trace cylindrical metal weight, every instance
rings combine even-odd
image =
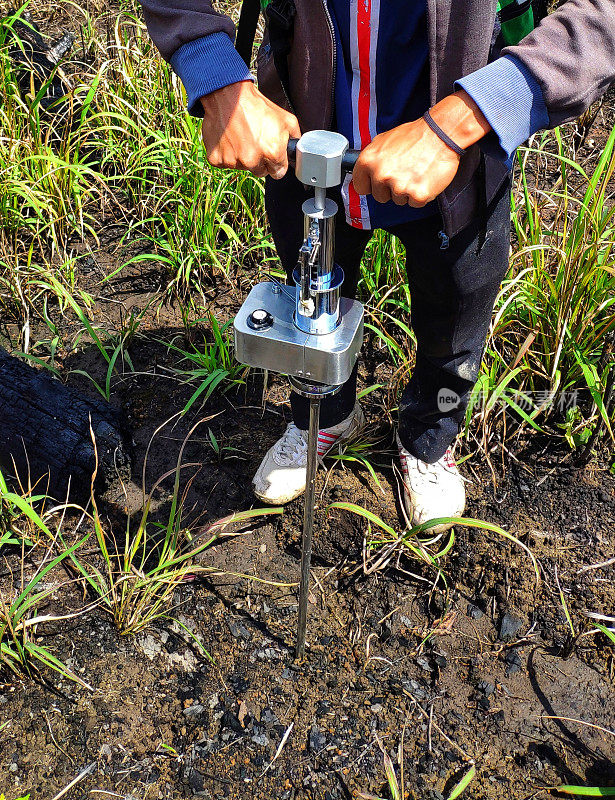
[[[342,269],[334,264],[335,228],[335,216],[339,208],[334,201],[327,199],[322,203],[313,198],[303,202],[305,244],[301,251],[305,250],[300,273],[295,272],[293,276],[297,287],[295,323],[298,328],[306,333],[319,335],[333,332],[339,323],[339,307],[340,289],[344,277]],[[313,256],[309,256],[310,247],[318,249],[312,251]],[[312,302],[305,302],[307,294]],[[311,264],[307,268],[308,258]]]
[[[294,317],[295,325],[303,332],[315,335],[326,334],[330,333],[338,327],[340,318],[339,308],[340,304],[340,293],[344,278],[344,271],[339,265],[335,265],[333,273],[327,276],[324,280],[320,278],[310,284],[310,293],[313,298],[313,313],[308,316],[301,312],[300,302],[301,294],[301,277],[298,269],[294,269],[293,276],[296,286],[296,309]]]

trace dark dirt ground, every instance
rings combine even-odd
[[[120,637],[102,609],[40,630],[43,639],[94,691],[51,679],[54,687],[0,677],[0,791],[10,800],[29,791],[33,800],[51,799],[90,764],[93,770],[65,796],[72,798],[257,798],[261,800],[345,800],[367,791],[388,799],[382,751],[389,754],[410,800],[442,800],[474,761],[478,774],[463,796],[483,800],[546,798],[545,788],[563,783],[615,786],[615,653],[603,634],[592,634],[591,613],[615,615],[615,564],[600,566],[614,557],[615,479],[609,472],[613,454],[605,452],[583,469],[559,441],[534,435],[495,465],[495,476],[477,453],[461,468],[468,479],[468,516],[498,524],[529,546],[540,564],[541,581],[537,585],[529,556],[516,544],[484,531],[459,527],[455,545],[443,563],[449,591],[432,590],[432,575],[406,557],[375,574],[362,574],[365,522],[345,512],[326,508],[334,500],[349,500],[374,512],[399,530],[399,506],[389,430],[377,392],[365,403],[369,421],[387,434],[376,470],[384,491],[380,493],[366,470],[336,466],[320,476],[307,657],[301,664],[293,659],[302,501],[291,503],[280,518],[253,525],[241,536],[222,542],[202,557],[202,563],[270,582],[225,575],[188,584],[178,592],[177,619],[195,633],[212,658],[206,659],[182,629],[171,622],[131,637]],[[147,467],[148,485],[175,466],[182,440],[199,417],[220,413],[203,424],[186,449],[185,460],[202,463],[187,496],[188,520],[210,521],[254,504],[249,484],[263,452],[276,440],[288,420],[285,382],[272,377],[263,406],[261,377],[250,377],[246,389],[217,398],[156,436]],[[124,407],[134,441],[134,484],[99,503],[108,527],[121,533],[125,507],[135,508],[145,451],[155,429],[183,407],[194,389],[171,379],[169,371],[178,362],[158,340],[187,343],[175,308],[149,312],[129,349],[136,371],[114,382],[113,401]],[[161,282],[156,272],[126,276],[102,287],[99,282],[115,265],[113,249],[121,232],[108,230],[102,251],[82,263],[83,279],[97,297],[96,322],[116,331],[132,309],[144,309]],[[75,353],[60,352],[57,365],[70,384],[91,392],[91,383],[69,371],[81,368],[101,380],[104,370],[95,349],[86,347]],[[220,319],[231,316],[246,290],[222,283],[208,298]],[[361,378],[365,386],[390,378],[384,355],[367,346]],[[86,603],[80,584],[65,588],[46,612],[75,611]],[[590,133],[583,147],[599,151],[604,124]],[[0,566],[0,584],[19,563],[16,553]],[[227,450],[220,460],[209,444],[207,427]],[[561,601],[564,596],[576,632],[573,636]],[[202,333],[196,327],[190,336],[197,344]],[[169,507],[161,498],[158,515]],[[10,326],[2,344],[10,344]]]
[[[71,791],[72,797],[179,798],[348,798],[367,791],[387,798],[382,750],[390,754],[409,798],[445,798],[473,759],[478,773],[465,795],[470,798],[542,797],[542,787],[564,784],[615,785],[614,651],[602,634],[585,636],[593,628],[585,612],[614,613],[613,565],[584,569],[611,559],[614,545],[615,483],[605,454],[581,470],[563,445],[533,436],[492,482],[492,473],[477,454],[467,462],[468,515],[500,525],[530,546],[542,569],[538,587],[528,556],[515,544],[478,529],[459,528],[455,546],[443,564],[450,591],[432,591],[430,574],[405,557],[381,572],[365,576],[361,567],[365,523],[346,511],[325,509],[332,500],[349,500],[371,510],[398,529],[398,503],[390,442],[376,458],[383,494],[364,471],[335,466],[320,477],[308,657],[300,664],[293,660],[297,586],[276,586],[229,575],[185,585],[179,592],[177,618],[194,632],[214,660],[206,660],[183,630],[173,623],[121,638],[101,609],[44,631],[44,638],[93,688],[92,693],[62,681],[53,692],[30,681],[4,683],[0,692],[0,760],[0,788],[9,798],[30,791],[33,799],[52,797],[90,763],[94,770]],[[155,437],[147,470],[149,484],[174,466],[183,438],[199,416],[214,415],[186,448],[185,462],[201,462],[186,502],[192,520],[210,521],[253,504],[249,483],[262,453],[281,433],[288,417],[283,380],[272,379],[262,408],[262,378],[255,376],[238,392],[219,397]],[[155,429],[184,405],[194,389],[166,378],[175,358],[157,340],[183,336],[172,308],[150,316],[129,348],[136,372],[116,381],[112,399],[125,407],[135,444],[135,478],[138,483],[146,447]],[[297,581],[302,502],[296,501],[275,521],[254,525],[242,536],[222,542],[202,557],[203,564],[287,585]],[[135,486],[102,502],[103,515],[114,527],[138,494]],[[89,349],[67,356],[62,370],[80,368],[102,378],[100,358]],[[123,306],[145,305],[148,286],[143,281],[104,290],[122,292]],[[368,348],[362,380],[386,377],[387,364]],[[54,610],[78,609],[84,604],[81,586],[65,589]],[[216,294],[216,312],[222,318],[239,303],[240,291]],[[116,304],[99,302],[100,323],[111,329],[119,324]],[[370,395],[365,409],[374,426],[383,422],[377,395]],[[221,461],[208,443],[207,426],[232,457]],[[573,639],[558,590],[559,581],[577,634]],[[68,381],[90,391],[86,378],[71,375]]]

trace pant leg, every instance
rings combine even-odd
[[[450,240],[448,249],[441,251],[438,233],[442,224],[439,216],[419,224],[409,223],[392,230],[406,247],[408,280],[411,292],[412,323],[417,340],[416,367],[401,399],[399,414],[399,436],[404,446],[415,456],[431,464],[442,457],[455,438],[463,421],[471,390],[478,376],[494,303],[502,280],[507,271],[510,240],[510,185],[507,181],[488,208],[485,240],[480,247],[482,225],[474,224]]]
[[[266,209],[276,249],[287,275],[288,282],[292,285],[292,272],[297,263],[299,249],[303,240],[303,217],[301,206],[310,195],[291,171],[283,179],[276,181],[268,177],[266,181],[265,198]],[[344,269],[345,277],[341,293],[347,297],[354,298],[359,277],[359,268],[362,255],[372,232],[354,229],[346,223],[339,193],[330,192],[330,196],[337,202],[340,210],[336,217],[336,237],[335,260]],[[345,419],[351,413],[356,397],[356,380],[357,370],[356,364],[351,376],[338,394],[324,398],[321,402],[320,419],[321,428],[331,427]],[[290,398],[293,421],[301,429],[307,429],[309,418],[309,400],[292,391]]]

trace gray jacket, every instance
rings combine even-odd
[[[540,85],[552,127],[575,118],[604,93],[615,78],[615,0],[566,0],[518,45],[501,51],[521,61]],[[497,0],[427,0],[431,104],[436,103],[454,90],[456,81],[486,65],[489,57]],[[294,36],[289,57],[290,93],[302,130],[329,128],[333,115],[334,40],[325,0],[295,0],[296,11]],[[230,18],[215,11],[210,0],[141,0],[149,32],[164,58],[168,61],[182,45],[213,33],[224,32],[234,39],[234,27]],[[509,171],[503,161],[485,155],[484,182],[479,173],[480,149],[475,145],[463,156],[456,177],[438,199],[447,235],[454,235],[476,217],[482,198],[489,202]],[[280,105],[287,105],[268,48],[260,47],[257,59],[257,79],[262,92]],[[502,113],[515,114],[515,108],[503,109]]]

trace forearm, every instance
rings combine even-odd
[[[460,90],[443,99],[430,109],[431,117],[442,130],[461,148],[466,149],[480,140],[491,131],[491,126],[472,97],[465,90]]]
[[[500,58],[457,81],[456,86],[465,89],[477,104],[493,130],[481,142],[481,148],[490,155],[510,164],[516,148],[539,130],[561,124],[579,115],[606,90],[615,77],[615,3],[611,0],[567,0],[557,10],[544,19],[536,29],[515,46],[505,48]]]

